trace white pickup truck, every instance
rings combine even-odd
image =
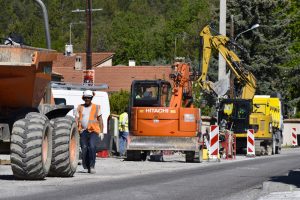
[[[75,117],[77,106],[85,102],[82,99],[82,95],[84,90],[87,89],[94,90],[91,88],[87,88],[84,86],[78,87],[78,85],[74,85],[59,83],[52,83],[52,94],[56,105],[73,105],[74,109],[69,112],[68,115]],[[107,92],[101,91],[95,91],[95,95],[92,101],[92,103],[99,105],[100,105],[101,109],[104,126],[104,131],[103,129],[104,134],[107,134],[107,121],[110,114],[110,109],[109,98]],[[104,88],[99,88],[102,89]]]

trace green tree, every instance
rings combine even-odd
[[[132,0],[99,0],[93,2],[93,8],[103,8],[102,12],[92,12],[93,27],[92,32],[92,43],[94,51],[111,51],[116,53],[114,58],[114,64],[127,64],[129,58],[134,58],[139,65],[144,59],[152,64],[169,64],[173,62],[175,51],[175,40],[177,40],[176,55],[186,57],[193,61],[197,60],[198,36],[199,30],[210,20],[211,10],[211,1],[207,0],[180,0],[176,1],[170,0],[161,1],[143,0],[136,1]],[[0,14],[1,37],[4,38],[11,32],[21,33],[24,37],[27,44],[38,47],[46,47],[42,15],[41,11],[34,1],[30,0],[0,0],[0,4],[4,8]],[[85,9],[85,1],[77,0],[44,0],[49,14],[50,32],[52,40],[52,48],[63,52],[65,44],[69,42],[69,23],[74,22],[85,21],[85,13],[72,13],[71,11],[78,8]],[[84,24],[76,25],[72,27],[72,41],[75,52],[84,52],[86,37]]]
[[[286,12],[290,5],[288,1],[284,0],[276,1],[278,0],[256,0],[252,1],[242,0],[228,0],[228,21],[230,15],[234,15],[235,32],[238,33],[247,29],[256,23],[261,24],[259,28],[241,35],[236,41],[243,46],[248,51],[244,52],[239,51],[239,55],[245,64],[249,65],[249,69],[253,72],[257,79],[258,85],[257,94],[270,94],[275,91],[279,91],[285,96],[285,92],[282,90],[280,76],[280,69],[290,58],[289,50],[290,40],[290,36],[287,30],[289,23]]]
[[[110,109],[112,114],[120,114],[125,111],[125,110],[129,105],[129,97],[130,95],[128,91],[121,90],[120,92],[116,92],[111,94],[109,97],[110,105]]]
[[[100,19],[95,19],[95,24],[99,24],[94,28],[97,33],[94,37],[96,41],[96,49],[116,52],[114,60],[115,64],[127,64],[129,58],[134,58],[139,65],[142,60],[146,60],[153,64],[160,62],[170,64],[174,58],[174,53],[175,40],[177,40],[177,51],[179,56],[183,56],[194,60],[198,56],[197,49],[199,48],[197,36],[201,27],[205,25],[209,20],[211,12],[210,5],[208,0],[201,0],[189,1],[185,0],[171,1],[156,1],[142,0],[138,1],[111,1],[111,4],[106,1],[102,1],[104,10]],[[105,22],[101,23],[101,20]]]
[[[284,71],[286,71],[285,76],[285,80],[287,83],[285,86],[288,94],[289,104],[288,104],[291,109],[296,108],[297,112],[295,116],[299,118],[300,114],[300,84],[299,86],[300,79],[299,75],[300,71],[300,20],[300,2],[296,0],[291,0],[291,6],[289,10],[288,9],[288,13],[290,20],[289,30],[291,35],[291,40],[292,44],[290,48],[291,58],[287,63],[287,66],[291,67],[287,70]]]
[[[288,65],[291,67],[300,67],[300,1],[296,0],[290,0],[291,4],[289,11],[288,9],[288,14],[290,21],[288,29],[291,35],[291,40],[292,44],[290,48],[290,53],[291,51],[292,57],[290,61],[289,59]]]
[[[1,31],[2,29],[1,36],[2,38],[6,38],[10,33],[17,33],[23,36],[26,43],[34,46],[42,44],[41,48],[46,46],[45,40],[45,36],[43,26],[43,20],[39,17],[41,13],[36,5],[32,1],[30,2],[23,0],[15,0],[9,1],[1,0],[0,4],[2,8],[0,18],[1,16]],[[26,7],[26,9],[23,8]]]

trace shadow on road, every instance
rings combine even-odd
[[[300,188],[300,169],[298,170],[291,170],[288,174],[287,176],[276,176],[271,178],[270,181],[275,182],[283,183],[288,184],[290,184],[296,186],[298,188]]]
[[[19,180],[17,179],[12,175],[0,175],[0,180]]]
[[[24,181],[24,179],[19,179],[15,177],[13,176],[15,175],[0,175],[0,180],[4,180],[11,181],[11,180],[18,181]],[[45,179],[41,180],[25,180],[28,181],[45,181]]]

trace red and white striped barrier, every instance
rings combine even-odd
[[[296,128],[292,128],[292,144],[294,147],[298,145],[297,140],[297,132]]]
[[[219,126],[215,125],[211,125],[210,128],[210,139],[209,146],[210,144],[209,151],[209,159],[218,159],[219,157]]]
[[[254,133],[254,129],[248,129],[247,132],[247,155],[250,156],[255,156],[255,140]]]

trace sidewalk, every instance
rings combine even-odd
[[[263,191],[269,194],[267,195],[259,198],[258,200],[291,200],[300,199],[300,169],[296,169],[298,170],[292,170],[286,175],[288,176],[282,176],[272,177],[272,179],[263,183]]]

